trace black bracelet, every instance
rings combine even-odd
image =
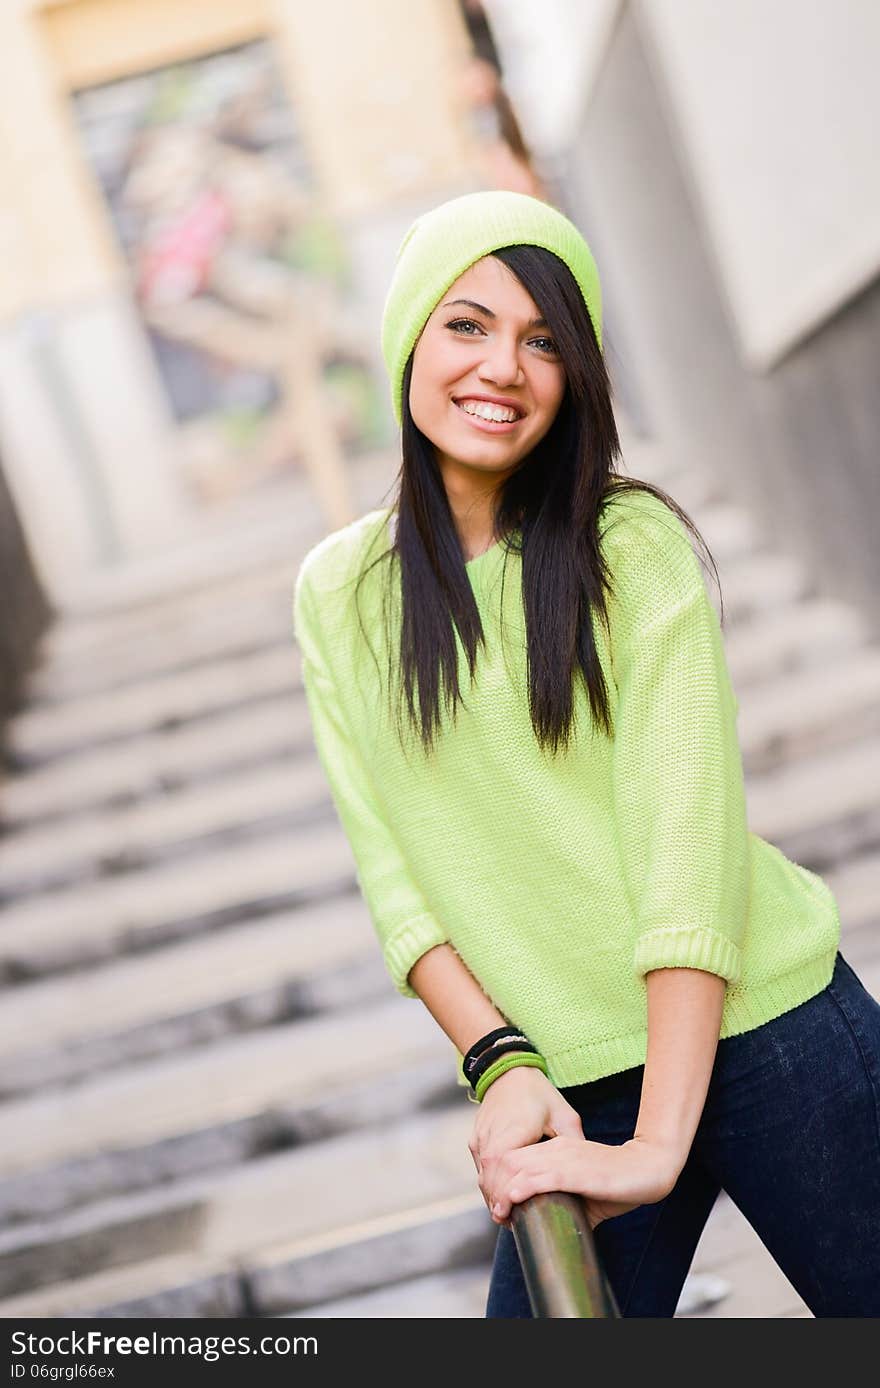
[[[493,1043],[505,1039],[515,1039],[528,1042],[528,1038],[516,1027],[509,1024],[492,1031],[475,1042],[465,1055],[462,1062],[462,1069],[466,1078],[470,1080],[473,1067],[480,1056],[493,1047]]]
[[[513,1052],[526,1052],[538,1054],[537,1047],[527,1040],[510,1039],[494,1046],[488,1051],[478,1058],[468,1078],[472,1088],[476,1093],[476,1085],[483,1074],[502,1055]]]

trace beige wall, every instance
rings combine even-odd
[[[274,0],[81,0],[69,0],[49,7],[34,5],[52,64],[62,82],[72,89],[110,81],[135,71],[153,68],[250,41],[266,34],[273,27]]]
[[[339,0],[302,4],[297,0],[276,0],[279,40],[305,132],[331,204],[342,218],[370,213],[378,206],[474,175],[474,152],[456,104],[455,75],[469,48],[469,39],[456,7],[447,0],[374,0],[365,3]]]
[[[177,461],[174,425],[130,295],[128,277],[99,188],[79,145],[69,101],[70,91],[264,37],[274,38],[320,197],[356,245],[378,225],[393,226],[398,215],[480,181],[476,153],[456,97],[456,70],[470,49],[465,25],[449,0],[96,0],[0,0],[0,427],[6,477],[50,589],[74,570],[162,547],[185,531],[192,508]],[[54,496],[64,522],[56,524],[45,513],[45,496]]]
[[[0,7],[0,208],[0,322],[35,303],[47,305],[103,291],[124,281],[124,271],[98,189],[81,154],[66,97],[69,91],[262,37],[275,37],[306,145],[324,198],[340,218],[368,215],[384,204],[474,176],[473,148],[455,99],[455,71],[469,48],[466,31],[455,6],[444,0],[324,0],[317,4],[288,0],[64,0],[53,4],[30,0],[4,0]]]
[[[664,97],[677,132],[746,360],[757,369],[767,369],[880,272],[880,180],[877,176],[877,131],[880,124],[880,89],[876,73],[880,39],[880,7],[875,0],[737,0],[736,4],[707,5],[704,0],[638,0],[638,16],[653,44],[657,71],[662,74]]]
[[[4,256],[0,260],[0,322],[36,303],[45,305],[103,290],[123,273],[97,190],[83,166],[64,91],[60,89],[41,38],[38,18],[5,5],[0,6],[0,52],[2,59],[0,90],[0,200]]]

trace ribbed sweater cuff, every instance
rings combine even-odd
[[[700,969],[720,975],[733,984],[740,978],[742,964],[741,950],[733,941],[713,930],[697,927],[663,927],[646,931],[638,939],[634,957],[635,971],[639,977],[656,968],[679,967]]]
[[[407,975],[421,956],[436,945],[448,942],[445,933],[437,920],[429,913],[425,913],[407,922],[383,942],[383,951],[386,967],[396,988],[404,996],[414,998],[420,996],[407,984]]]

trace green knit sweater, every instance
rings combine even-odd
[[[830,981],[841,931],[836,901],[825,881],[749,830],[733,694],[717,615],[686,529],[666,504],[643,492],[615,497],[602,511],[601,540],[616,590],[609,602],[611,641],[598,617],[592,622],[615,725],[612,739],[594,722],[582,677],[575,680],[576,736],[555,758],[539,749],[528,710],[520,556],[500,542],[465,565],[486,634],[473,682],[457,635],[463,699],[454,726],[447,715],[432,759],[411,734],[402,748],[387,698],[387,651],[400,626],[386,630],[381,614],[388,559],[375,567],[360,587],[358,606],[377,660],[363,642],[353,601],[354,578],[390,541],[391,508],[373,511],[312,547],[297,574],[293,615],[316,746],[357,866],[357,875],[391,978],[402,995],[415,997],[406,976],[419,957],[439,943],[450,943],[503,1016],[527,1033],[546,1059],[555,1086],[574,1086],[645,1062],[647,1040],[646,971],[673,966],[703,969],[727,979],[721,1038],[754,1028],[817,994]],[[395,569],[391,615],[399,618],[399,572]]]

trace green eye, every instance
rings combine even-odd
[[[459,319],[449,322],[446,326],[451,330],[457,332],[465,328],[474,328],[481,332],[480,325],[469,319]],[[558,355],[558,347],[554,340],[548,337],[533,338],[532,342],[549,344],[538,349],[546,354]],[[463,332],[464,336],[472,336],[475,334],[468,332]]]

